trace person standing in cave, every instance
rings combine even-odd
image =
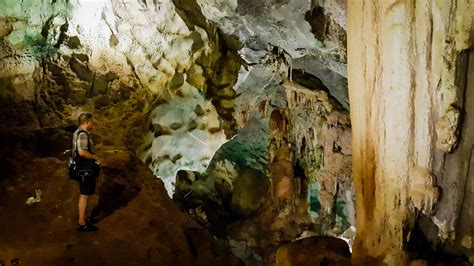
[[[97,231],[99,228],[93,224],[98,221],[92,217],[85,217],[89,196],[95,193],[96,182],[99,174],[100,168],[101,160],[98,156],[94,154],[93,142],[88,131],[93,130],[95,121],[94,121],[91,113],[82,113],[78,118],[79,128],[74,132],[73,139],[73,151],[77,151],[77,155],[79,155],[78,162],[80,164],[88,165],[91,169],[91,174],[81,176],[79,180],[79,185],[80,193],[78,205],[78,218],[77,231],[84,232]]]

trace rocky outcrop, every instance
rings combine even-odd
[[[279,248],[276,257],[276,265],[279,266],[306,265],[350,265],[350,260],[351,254],[349,250],[349,247],[346,242],[340,239],[328,237],[310,237],[300,240],[294,241]]]
[[[183,171],[177,178],[175,200],[202,223],[206,225],[218,235],[227,235],[229,245],[233,247],[235,252],[245,258],[247,262],[263,260],[266,264],[275,262],[275,252],[281,243],[292,240],[303,235],[320,234],[338,236],[354,224],[354,206],[350,168],[351,162],[351,136],[348,115],[338,103],[323,90],[315,88],[310,89],[288,80],[281,80],[281,75],[272,75],[270,70],[263,68],[258,72],[254,71],[237,85],[237,92],[242,94],[236,99],[237,121],[241,127],[234,138],[227,142],[218,150],[206,172],[202,175]],[[255,86],[262,86],[253,82],[266,81],[261,77],[265,74],[272,78],[264,89],[259,91],[251,90]],[[246,246],[246,253],[241,251],[241,245]],[[260,75],[260,79],[251,76]]]
[[[216,28],[205,20],[190,22],[186,13],[182,13],[171,0],[159,3],[143,1],[105,1],[100,3],[84,1],[24,1],[18,4],[11,2],[3,3],[0,13],[2,27],[0,61],[3,70],[1,76],[2,122],[13,126],[1,128],[5,135],[38,131],[44,128],[63,128],[74,125],[79,113],[85,111],[93,111],[102,127],[101,134],[106,138],[137,153],[162,178],[171,194],[176,173],[181,168],[203,172],[216,150],[235,130],[235,115],[233,103],[236,94],[232,89],[240,65],[236,52],[227,48]],[[199,105],[203,114],[193,114],[193,109]]]
[[[345,4],[337,1],[313,2],[290,1],[283,3],[258,3],[243,1],[220,3],[213,1],[196,1],[205,17],[215,23],[226,36],[225,41],[229,47],[237,47],[243,61],[235,88],[236,94],[235,107],[238,130],[236,135],[219,149],[204,174],[182,172],[177,176],[175,199],[198,220],[219,235],[227,235],[227,241],[236,253],[250,263],[262,260],[266,263],[274,263],[276,250],[281,243],[292,240],[302,235],[321,234],[340,235],[354,223],[354,202],[350,168],[351,161],[350,124],[347,112],[343,109],[348,107],[345,62]],[[325,25],[319,25],[318,18],[324,20]],[[316,34],[320,39],[315,41]]]
[[[440,2],[436,1],[425,1],[421,5],[410,2],[364,1],[364,4],[349,2],[348,17],[349,82],[353,141],[353,171],[357,200],[357,235],[354,247],[354,256],[357,262],[367,261],[371,258],[390,265],[406,265],[408,258],[406,244],[413,240],[411,232],[417,223],[434,242],[457,243],[457,251],[464,250],[472,258],[472,248],[467,240],[464,247],[458,245],[465,239],[469,239],[472,232],[465,229],[473,225],[464,211],[472,205],[468,200],[471,196],[469,189],[464,189],[466,184],[473,183],[469,168],[472,147],[468,139],[472,132],[460,120],[464,116],[464,123],[470,123],[470,117],[468,99],[472,86],[466,90],[466,49],[470,48],[469,40],[472,36],[473,4],[463,1]],[[445,246],[440,251],[454,250]]]
[[[279,61],[274,59],[275,55],[282,58],[286,67],[299,70],[310,74],[320,79],[333,97],[337,99],[347,110],[349,106],[347,94],[346,47],[346,30],[345,1],[331,1],[268,1],[264,2],[242,1],[234,1],[196,0],[202,9],[205,17],[215,22],[227,37],[227,41],[231,47],[239,47],[239,53],[244,61],[245,70],[241,70],[244,74],[255,65],[264,62],[269,66]]]

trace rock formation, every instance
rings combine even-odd
[[[409,257],[406,245],[416,237],[413,232],[415,226],[419,227],[434,245],[445,243],[441,250],[457,253],[461,252],[472,258],[472,246],[469,240],[472,236],[472,220],[469,215],[472,204],[470,187],[474,178],[470,170],[472,149],[471,138],[472,133],[471,114],[472,74],[466,87],[467,56],[472,36],[473,4],[465,1],[425,1],[421,3],[406,1],[365,1],[361,4],[349,1],[348,10],[348,21],[349,81],[353,143],[353,174],[356,191],[357,235],[354,247],[354,254],[357,262],[366,261],[370,258],[391,265],[405,265]]]
[[[28,130],[63,127],[71,124],[81,111],[95,111],[104,128],[105,139],[120,141],[149,163],[155,173],[164,179],[167,189],[172,193],[172,184],[178,168],[200,171],[205,169],[215,151],[225,140],[225,135],[232,135],[235,125],[232,100],[235,95],[232,86],[236,79],[239,66],[236,52],[228,49],[213,24],[206,21],[189,21],[179,15],[176,6],[170,1],[163,2],[107,1],[98,2],[80,1],[24,1],[19,4],[8,1],[1,4],[2,28],[2,97],[5,119],[13,123],[13,127]],[[191,116],[193,109],[199,105],[204,113]]]
[[[111,150],[130,153],[150,168],[154,175],[162,180],[168,194],[181,209],[210,231],[220,242],[248,264],[274,264],[346,262],[350,259],[344,244],[333,237],[342,237],[351,244],[357,233],[352,262],[395,265],[444,262],[450,259],[474,262],[472,211],[472,108],[473,98],[472,36],[474,7],[470,1],[414,1],[275,0],[259,1],[237,0],[116,0],[87,1],[83,0],[7,0],[0,3],[0,170],[0,191],[8,191],[6,184],[33,183],[31,174],[23,179],[22,163],[38,159],[41,165],[60,165],[65,159],[61,152],[70,147],[70,136],[80,112],[93,112],[99,127],[92,135],[99,151],[105,154]],[[187,242],[195,239],[210,240],[205,230],[186,234]],[[139,193],[122,176],[116,179],[132,193]],[[150,188],[144,195],[137,194],[141,203],[154,198]],[[340,250],[337,254],[316,246],[322,243]],[[127,171],[139,167],[140,162],[133,160]],[[294,255],[301,247],[312,251]],[[162,193],[164,187],[151,185]]]

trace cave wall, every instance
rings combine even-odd
[[[266,262],[274,262],[274,252],[279,245],[297,238],[317,234],[339,235],[354,224],[354,196],[350,172],[351,152],[346,71],[345,1],[269,1],[265,2],[184,0],[164,1],[30,1],[5,1],[0,4],[0,63],[3,70],[0,75],[1,122],[10,127],[1,127],[4,148],[2,158],[15,151],[15,156],[35,156],[37,152],[58,155],[70,145],[69,135],[74,128],[77,116],[84,111],[93,111],[99,123],[93,134],[98,149],[118,149],[131,150],[163,180],[167,189],[183,207],[207,225],[226,227],[215,229],[216,234],[229,234],[227,240],[237,253],[249,250],[243,257],[261,254]],[[10,176],[20,173],[22,169],[15,169]],[[1,164],[2,169],[9,169],[8,164]]]
[[[93,111],[100,123],[94,135],[100,149],[111,147],[132,150],[164,180],[168,191],[203,223],[230,225],[215,231],[229,234],[228,242],[240,252],[248,247],[259,249],[272,262],[272,252],[279,244],[312,234],[338,235],[355,224],[353,184],[349,168],[352,160],[355,182],[358,235],[354,250],[355,261],[370,259],[395,265],[416,257],[409,249],[416,228],[420,228],[434,250],[470,257],[473,262],[472,229],[472,59],[471,43],[473,5],[468,1],[348,1],[336,0],[244,1],[189,0],[145,1],[8,1],[0,2],[0,134],[2,146],[0,169],[4,175],[13,176],[22,169],[10,169],[8,160],[40,154],[59,154],[69,146],[69,135],[80,112]],[[347,119],[350,102],[351,122]],[[350,98],[347,89],[347,76],[349,80]]]
[[[355,221],[354,206],[354,196],[350,171],[351,160],[350,127],[348,112],[345,29],[345,1],[268,1],[264,2],[199,0],[195,1],[204,16],[218,26],[228,47],[237,47],[242,64],[234,89],[236,93],[235,104],[237,134],[218,150],[205,173],[186,171],[179,172],[176,181],[174,199],[200,222],[225,239],[232,249],[249,263],[258,261],[270,264],[275,262],[275,251],[282,244],[300,237],[307,237],[311,235],[340,235],[347,230],[353,233]],[[194,1],[176,1],[183,4]]]
[[[192,21],[171,1],[78,1],[3,1],[0,5],[0,64],[2,68],[0,85],[1,117],[4,124],[1,129],[4,139],[21,139],[33,146],[37,135],[50,130],[59,131],[62,139],[52,139],[51,143],[58,142],[64,148],[69,147],[67,132],[75,127],[77,116],[84,111],[93,111],[99,122],[94,138],[97,144],[136,151],[143,161],[148,163],[155,173],[164,179],[168,190],[172,193],[175,174],[180,167],[203,172],[217,148],[234,132],[235,124],[233,101],[235,94],[232,89],[240,65],[235,51],[227,49],[216,28],[205,20]],[[188,116],[199,106],[202,110],[193,116]],[[13,142],[10,146],[13,151],[18,143]]]
[[[236,119],[238,127],[237,134],[217,151],[207,171],[203,174],[183,172],[177,178],[175,200],[198,220],[219,235],[223,235],[231,248],[249,263],[258,261],[270,264],[275,262],[275,251],[282,244],[300,237],[304,238],[313,235],[328,235],[339,236],[347,230],[352,232],[355,223],[354,198],[350,169],[351,161],[351,134],[349,116],[342,103],[337,100],[320,79],[299,69],[292,69],[284,49],[269,45],[269,50],[256,51],[251,65],[241,68],[235,89],[238,96],[235,100]],[[260,47],[268,47],[262,42]]]
[[[248,98],[236,99],[237,110],[242,111],[237,114],[238,124],[242,126],[234,137],[222,146],[213,158],[207,171],[203,174],[182,171],[178,174],[174,199],[199,221],[212,230],[217,235],[225,238],[231,248],[249,263],[254,260],[269,264],[274,263],[276,248],[289,241],[314,235],[324,235],[339,236],[355,225],[354,198],[351,175],[351,139],[349,115],[337,101],[330,97],[326,91],[317,89],[309,89],[289,80],[281,81],[279,76],[273,81],[275,85]],[[242,89],[245,83],[240,83],[237,88],[238,92]],[[240,109],[241,104],[248,107]]]
[[[414,227],[422,225],[431,241],[444,243],[463,242],[461,250],[472,260],[472,247],[469,240],[472,235],[472,222],[465,213],[465,209],[471,206],[469,167],[472,148],[469,143],[472,128],[468,102],[473,87],[466,87],[467,51],[471,46],[473,11],[473,4],[468,1],[425,1],[421,2],[403,1],[366,1],[362,2],[348,1],[348,73],[353,141],[353,173],[356,192],[357,234],[354,246],[354,261],[394,265],[402,265],[415,258],[406,250]],[[441,252],[446,251],[444,244],[432,247]]]

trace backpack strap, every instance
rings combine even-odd
[[[78,148],[77,141],[79,137],[79,136],[81,133],[85,133],[87,135],[88,145],[88,151],[91,152],[91,146],[90,139],[89,135],[87,131],[82,129],[78,129],[78,131],[76,137],[76,141],[75,145],[74,156],[72,157],[76,158],[76,155],[80,155],[78,153]]]

